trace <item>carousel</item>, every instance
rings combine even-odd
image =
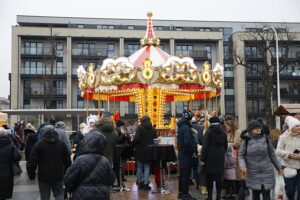
[[[100,111],[100,101],[113,101],[136,102],[138,109],[138,119],[145,115],[150,117],[154,126],[159,129],[170,128],[176,124],[171,120],[171,127],[164,124],[164,119],[165,103],[170,102],[200,100],[205,101],[204,106],[206,110],[206,100],[215,98],[217,108],[218,106],[218,99],[223,81],[223,68],[218,63],[214,69],[210,69],[210,64],[206,61],[202,68],[196,66],[192,58],[179,56],[172,56],[165,52],[159,48],[160,39],[154,35],[152,20],[152,12],[147,13],[148,18],[146,36],[140,40],[141,48],[129,57],[109,58],[105,59],[101,67],[97,70],[91,63],[85,71],[84,66],[79,66],[78,73],[79,87],[81,91],[81,96],[87,100],[87,113],[88,115],[89,101],[98,101],[98,107]]]

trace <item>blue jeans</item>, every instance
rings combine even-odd
[[[300,170],[297,170],[297,175],[295,177],[291,178],[285,178],[284,176],[285,186],[285,191],[287,196],[289,200],[294,200],[295,192],[297,187],[297,191],[298,195],[297,200],[300,200]]]
[[[137,161],[137,179],[139,184],[143,183],[145,184],[149,184],[150,167],[151,162],[145,162]]]

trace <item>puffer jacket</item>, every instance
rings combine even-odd
[[[102,154],[107,141],[106,137],[98,131],[90,131],[81,142],[82,143],[81,152],[80,156],[78,156],[74,163],[68,169],[65,176],[64,181],[66,187],[68,191],[72,193],[72,199],[75,200],[110,200],[110,186],[115,182],[115,176],[111,166],[109,162]]]
[[[106,137],[107,141],[103,151],[103,155],[109,160],[110,164],[113,164],[113,157],[115,146],[117,145],[118,141],[118,135],[117,131],[114,126],[114,122],[112,119],[108,118],[102,118],[104,119],[100,119],[97,124],[97,127],[91,130],[90,132],[97,131],[101,133]]]
[[[57,122],[55,126],[55,130],[58,134],[58,139],[66,144],[66,145],[68,149],[70,153],[71,151],[71,146],[70,142],[68,138],[68,136],[65,130],[65,123],[61,121]]]
[[[0,134],[0,199],[7,199],[12,198],[13,188],[13,177],[12,162],[17,162],[21,159],[21,155],[18,151],[15,145],[13,145],[9,136],[3,135]]]
[[[297,160],[288,158],[289,154],[294,152],[295,150],[299,150],[300,152],[300,135],[295,136],[291,134],[291,130],[290,129],[280,136],[278,144],[276,151],[276,155],[281,159],[282,159],[282,164],[286,167],[290,167],[296,169],[300,169],[300,160]]]
[[[194,134],[188,121],[185,117],[182,117],[177,124],[178,128],[177,142],[178,144],[178,156],[179,164],[180,168],[186,168],[191,167],[194,163],[193,155],[197,155],[197,145],[194,138],[193,134]]]
[[[270,141],[264,134],[257,135],[253,135],[247,132],[241,134],[242,141],[239,154],[239,163],[241,168],[247,168],[246,181],[246,186],[251,189],[256,190],[261,190],[261,186],[264,185],[264,187],[267,191],[275,187],[275,180],[273,166],[274,165],[277,170],[282,169],[281,165],[275,156],[275,152]],[[246,148],[246,139],[249,141]]]

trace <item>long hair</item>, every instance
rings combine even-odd
[[[234,139],[235,135],[235,133],[238,129],[238,126],[236,125],[234,117],[230,115],[227,115],[226,117],[225,115],[224,126],[229,126],[230,128],[231,137],[230,139]],[[227,131],[226,132],[227,134]]]

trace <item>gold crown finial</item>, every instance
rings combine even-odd
[[[153,14],[150,10],[147,14],[147,17],[152,17],[153,15]]]

